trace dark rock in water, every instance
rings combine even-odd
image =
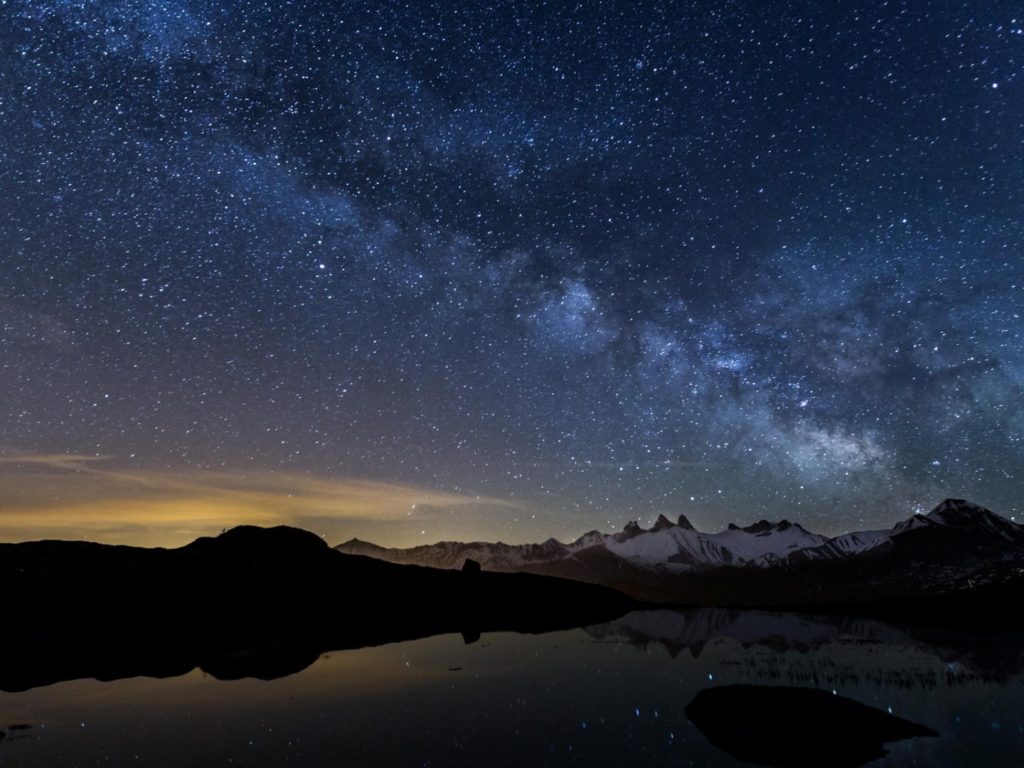
[[[11,741],[22,738],[26,735],[24,732],[29,730],[33,727],[29,724],[23,723],[17,723],[6,726],[6,730],[0,729],[0,742]]]
[[[464,562],[461,570],[466,573],[477,573],[481,572],[481,564],[477,561],[467,557]]]
[[[737,758],[754,764],[779,768],[856,768],[887,754],[884,743],[917,737],[938,736],[936,732],[922,725],[894,716],[852,700],[818,689],[749,685],[732,685],[701,690],[686,708],[686,715],[716,747]]]

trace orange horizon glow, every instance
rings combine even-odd
[[[292,525],[316,532],[333,545],[356,534],[393,547],[423,543],[423,528],[443,515],[446,529],[472,528],[485,515],[520,511],[519,505],[506,500],[356,478],[321,478],[301,474],[269,471],[146,470],[116,468],[112,457],[53,454],[8,453],[0,456],[0,541],[25,541],[43,539],[72,539],[131,545],[174,547],[237,525]]]

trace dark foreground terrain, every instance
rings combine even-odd
[[[324,651],[368,646],[458,631],[470,641],[487,631],[541,632],[612,620],[636,605],[630,598],[605,587],[528,574],[484,573],[401,566],[333,551],[318,536],[300,529],[240,527],[177,549],[148,549],[81,542],[47,541],[0,545],[0,577],[7,599],[7,620],[0,638],[0,689],[13,691],[76,678],[110,679],[140,675],[175,676],[199,667],[218,677],[275,677],[305,668]]]

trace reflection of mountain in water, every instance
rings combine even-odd
[[[178,549],[148,549],[77,542],[47,541],[0,545],[0,584],[20,602],[0,636],[0,690],[14,691],[76,678],[112,679],[142,675],[165,677],[180,675],[199,667],[220,678],[274,678],[306,668],[324,651],[368,646],[452,632],[472,637],[483,631],[507,630],[533,632],[566,629],[619,616],[635,603],[608,588],[533,575],[446,571],[390,564],[335,552],[313,533],[291,528],[238,527],[215,538],[203,538]]]
[[[926,727],[847,698],[816,689],[767,686],[731,685],[701,690],[686,708],[686,715],[715,746],[733,756],[750,763],[781,768],[856,768],[887,754],[883,744],[912,738],[939,736],[936,732]]]
[[[585,632],[600,640],[623,640],[638,647],[661,646],[674,658],[685,651],[697,659],[711,646],[726,651],[737,646],[745,650],[740,659],[723,662],[743,665],[753,678],[807,683],[874,680],[892,685],[920,685],[928,687],[973,679],[1002,680],[1024,672],[1024,633],[974,634],[948,630],[890,624],[879,620],[833,615],[812,615],[724,609],[699,609],[687,611],[656,610],[635,611],[609,623],[586,627]]]
[[[0,743],[24,737],[28,731],[33,727],[29,724],[23,723],[16,723],[10,725],[5,728],[0,728]]]

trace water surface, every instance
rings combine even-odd
[[[256,766],[303,765],[484,766],[560,765],[747,766],[717,749],[686,717],[684,709],[703,688],[735,683],[816,687],[925,725],[940,735],[888,744],[889,754],[871,766],[1014,766],[1024,764],[1024,669],[1021,637],[975,638],[965,634],[910,630],[873,621],[711,610],[691,612],[636,612],[609,624],[541,635],[487,634],[469,645],[461,635],[445,635],[404,643],[325,654],[304,671],[274,680],[220,681],[199,670],[171,679],[136,678],[106,682],[80,679],[0,696],[0,766],[115,765],[180,766],[206,764]]]

